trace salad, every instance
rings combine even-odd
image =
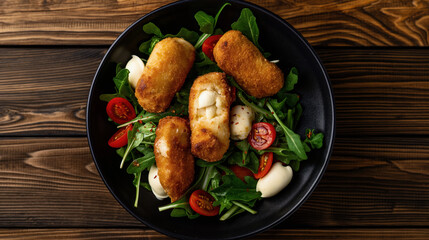
[[[193,219],[200,216],[217,216],[223,221],[243,212],[256,214],[255,205],[264,198],[273,196],[286,187],[293,178],[293,173],[299,171],[301,162],[308,158],[307,154],[314,149],[320,149],[323,144],[324,133],[318,133],[313,129],[306,129],[305,136],[298,135],[295,131],[299,123],[303,110],[299,101],[300,97],[293,89],[298,82],[298,69],[292,67],[288,71],[282,69],[285,74],[283,87],[272,97],[257,98],[247,94],[232,76],[227,76],[228,84],[233,87],[234,101],[231,106],[230,119],[231,137],[230,146],[220,161],[210,162],[195,158],[195,179],[185,194],[178,200],[160,207],[159,211],[171,210],[171,217],[186,217]],[[231,3],[225,3],[214,17],[200,10],[194,16],[200,28],[199,33],[182,27],[177,34],[163,34],[161,29],[151,22],[144,25],[142,30],[152,37],[140,45],[139,49],[141,57],[134,55],[124,68],[120,62],[116,68],[116,74],[113,78],[116,92],[99,95],[100,99],[107,102],[106,109],[109,121],[116,125],[119,130],[108,140],[108,145],[116,150],[121,159],[117,166],[122,170],[134,176],[133,184],[136,190],[134,207],[138,207],[140,191],[151,190],[158,199],[164,199],[166,195],[156,178],[156,164],[154,150],[156,131],[159,121],[168,116],[179,116],[187,119],[190,90],[194,80],[199,76],[212,72],[222,72],[213,57],[213,48],[227,29],[216,28],[217,22],[221,16],[222,10]],[[135,88],[149,56],[157,43],[168,37],[183,38],[194,46],[196,51],[196,58],[183,86],[175,95],[167,110],[160,113],[147,112],[141,107],[135,95]],[[265,52],[258,42],[259,32],[256,19],[251,10],[244,8],[236,22],[231,23],[231,29],[239,31],[251,41],[268,60],[271,56],[270,52]],[[274,59],[270,61],[276,64],[279,60]]]

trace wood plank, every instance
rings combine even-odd
[[[429,191],[427,187],[429,182],[429,138],[409,138],[400,140],[397,138],[381,137],[349,138],[337,138],[332,158],[324,177],[315,191],[297,212],[277,227],[282,228],[345,227],[429,227]],[[102,182],[96,171],[90,155],[86,138],[18,138],[14,139],[0,138],[0,204],[0,228],[57,227],[141,227],[143,226],[129,214],[116,202]]]
[[[8,139],[2,138],[0,142],[0,200],[0,227],[34,227],[79,226],[84,227],[107,226],[143,226],[123,209],[110,193],[102,181],[93,162],[86,139],[82,138],[30,138]]]
[[[401,239],[426,240],[429,236],[429,229],[425,228],[385,228],[379,229],[365,228],[349,229],[272,229],[248,238],[249,239],[293,239],[297,240],[320,239],[337,239],[350,240],[373,239],[392,239],[390,240]],[[71,229],[67,228],[62,228],[56,229],[49,228],[45,229],[0,229],[0,238],[21,240],[34,239],[35,236],[47,240],[66,239],[100,239],[104,240],[111,239],[172,239],[152,230],[129,228],[125,229],[117,228],[95,228],[89,229],[75,228]]]
[[[343,48],[319,48],[317,50],[330,76],[335,95],[337,114],[337,136],[387,135],[429,135],[429,97],[427,93],[429,89],[429,49],[365,49]],[[38,136],[47,134],[61,136],[70,135],[85,136],[85,112],[87,97],[92,79],[104,53],[105,48],[3,48],[0,57],[0,93],[0,136]]]
[[[333,86],[336,104],[337,122],[337,135],[425,135],[429,134],[429,110],[429,98],[427,94],[429,87],[428,77],[429,73],[429,51],[421,49],[344,49],[340,48],[335,50],[329,49],[321,49],[317,50],[327,70]]]
[[[427,1],[390,0],[355,0],[338,2],[307,0],[303,1],[249,0],[249,2],[259,5],[273,12],[289,22],[307,38],[312,45],[319,46],[428,46],[429,32],[429,7]],[[142,16],[159,7],[175,1],[175,0],[140,1],[136,0],[122,1],[97,1],[75,0],[53,1],[4,0],[0,2],[0,45],[44,45],[48,44],[59,45],[67,44],[80,45],[88,45],[111,44],[116,37],[127,27]]]
[[[106,49],[48,48],[6,48],[1,50],[0,61],[0,103],[0,129],[1,135],[10,135],[81,135],[85,135],[85,115],[86,103],[91,82]]]

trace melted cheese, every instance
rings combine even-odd
[[[157,140],[156,144],[156,148],[159,153],[164,157],[168,157],[168,151],[170,150],[169,147],[166,142],[165,139],[161,138],[158,140]]]

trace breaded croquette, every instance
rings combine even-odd
[[[240,31],[230,30],[221,37],[215,46],[213,52],[215,60],[220,68],[229,75],[233,76],[237,83],[249,94],[255,97],[259,98],[271,96],[275,94],[283,87],[284,81],[284,76],[282,72],[277,66],[266,59],[254,44],[243,35]]]
[[[154,147],[155,158],[158,171],[159,180],[163,188],[171,199],[171,202],[178,200],[186,191],[190,186],[194,178],[194,158],[191,152],[190,137],[191,133],[190,131],[189,122],[182,118],[169,116],[160,120],[156,132],[156,137]]]
[[[176,93],[182,87],[195,59],[195,48],[188,42],[181,38],[165,38],[156,44],[151,54],[135,89],[135,95],[137,98],[139,103],[146,111],[155,113],[164,112],[169,106]]]
[[[226,77],[225,73],[213,72],[201,76],[196,79],[191,87],[189,101],[189,115],[191,130],[191,150],[193,155],[208,162],[212,162],[220,160],[229,147],[229,139],[230,135],[229,122],[230,106],[232,102],[231,88],[226,81]]]

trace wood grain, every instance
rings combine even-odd
[[[16,139],[10,138],[6,139],[2,138],[0,144],[0,227],[31,227],[42,226],[46,227],[63,226],[79,226],[83,227],[106,226],[142,226],[121,207],[109,192],[99,176],[92,159],[86,138],[20,138]]]
[[[303,1],[281,0],[250,0],[250,2],[266,8],[292,24],[312,44],[316,46],[428,46],[429,35],[429,4],[427,0],[398,0],[394,1],[386,0],[351,0],[338,2],[330,1],[307,0]],[[175,1],[173,0],[142,1],[134,0],[125,1],[115,0],[98,1],[74,0],[49,1],[4,0],[0,2],[0,45],[43,45],[47,44],[58,45],[64,44],[81,45],[88,45],[111,44],[116,37],[132,23],[144,15],[157,8]]]
[[[105,49],[45,48],[6,48],[0,50],[0,70],[1,74],[0,79],[0,129],[1,135],[28,135],[85,135],[85,111],[88,94],[92,79],[105,52]]]
[[[427,170],[429,166],[429,139],[413,138],[402,139],[374,137],[372,138],[337,138],[332,158],[325,175],[313,194],[291,218],[280,224],[277,228],[352,227],[426,227],[429,220],[429,174]],[[140,227],[144,226],[129,214],[116,202],[102,182],[94,167],[85,138],[51,138],[0,138],[0,204],[0,227],[18,227],[22,228],[35,227]]]
[[[390,239],[392,240],[401,239],[426,240],[429,236],[429,229],[409,228],[403,228],[399,229],[395,228],[375,229],[367,228],[349,229],[272,229],[248,238],[249,239],[295,239],[293,240],[326,239],[361,240],[362,238],[369,239]],[[34,235],[46,240],[57,239],[103,239],[101,240],[113,239],[172,239],[152,230],[130,228],[132,229],[109,228],[107,229],[103,228],[81,229],[82,228],[66,229],[62,228],[58,229],[46,229],[0,229],[0,238],[26,240],[34,239]]]
[[[424,136],[429,134],[429,97],[427,93],[429,89],[429,49],[369,49],[337,48],[333,50],[329,48],[319,48],[317,50],[329,74],[334,90],[337,114],[337,136],[390,135],[403,135]],[[90,85],[98,65],[105,51],[103,48],[2,48],[0,58],[0,100],[0,136],[43,136],[47,135],[64,136],[85,136],[85,108]]]

